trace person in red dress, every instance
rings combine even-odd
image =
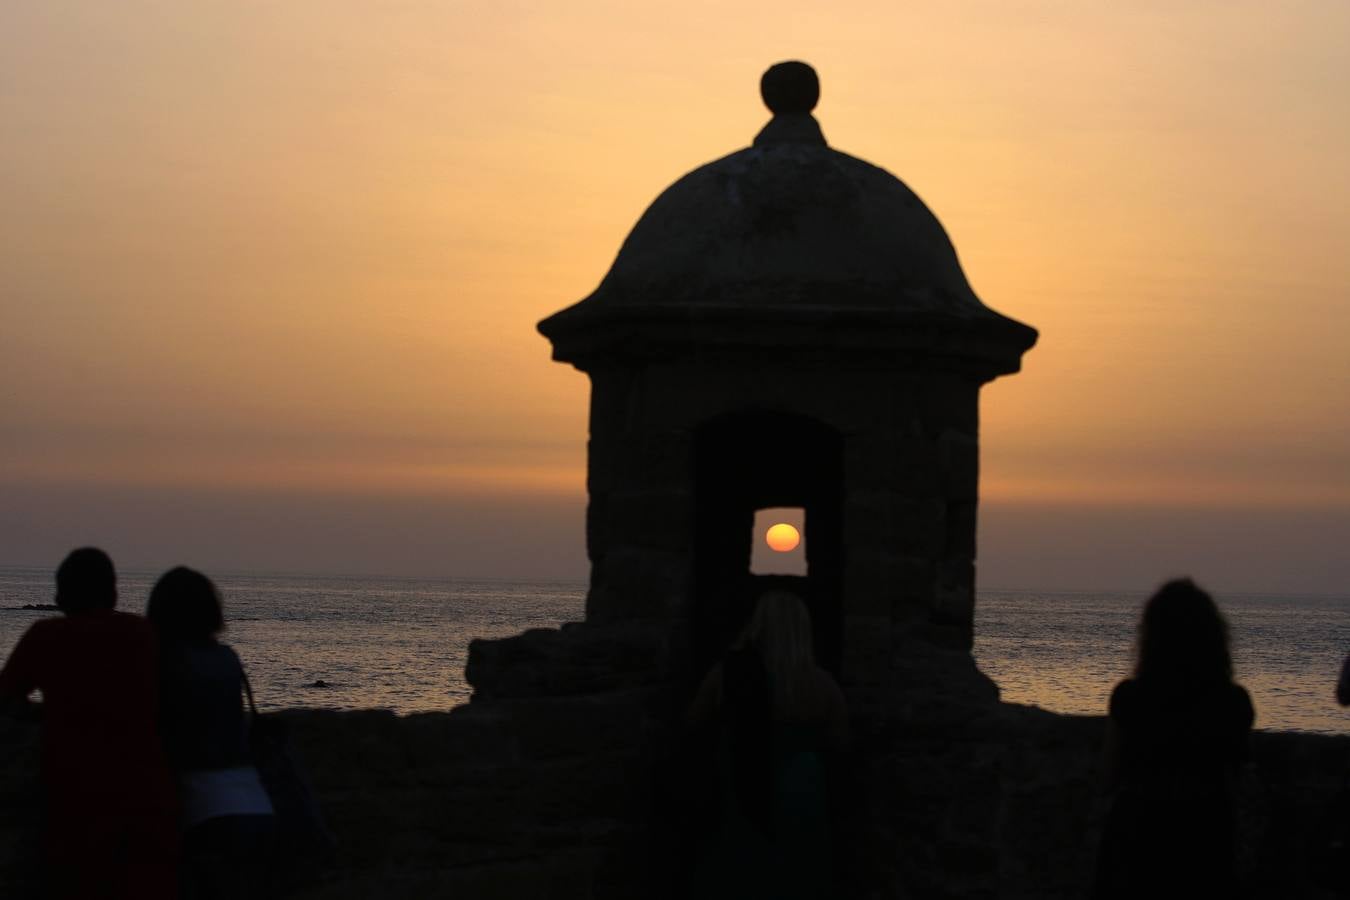
[[[143,617],[116,611],[116,577],[110,557],[94,547],[74,550],[57,569],[55,603],[64,616],[39,620],[24,633],[0,672],[0,703],[14,711],[28,706],[30,693],[40,692],[42,729],[41,770],[47,810],[45,845],[53,896],[92,900],[99,898],[173,899],[177,894],[177,844],[173,785],[157,730],[158,698],[158,664],[155,632]]]

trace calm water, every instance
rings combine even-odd
[[[583,584],[282,576],[224,576],[216,579],[224,594],[229,627],[226,638],[240,652],[263,707],[388,708],[406,712],[447,709],[469,697],[463,674],[469,638],[505,636],[582,617]],[[1005,699],[1067,713],[1101,714],[1113,684],[1129,672],[1131,647],[1143,596],[1102,592],[988,591],[978,603],[976,654],[980,666],[1001,685]],[[1350,714],[1336,706],[1331,694],[1343,655],[1350,650],[1350,597],[1246,596],[1219,597],[1232,626],[1237,675],[1253,695],[1261,728],[1350,733]],[[51,602],[51,574],[47,570],[0,568],[0,655],[6,655],[27,625],[45,613],[16,609],[24,604]],[[121,609],[141,611],[153,576],[127,572],[121,576]],[[328,683],[326,688],[311,687],[318,678]]]
[[[1112,686],[1131,671],[1134,638],[1145,595],[1103,592],[1058,592],[992,591],[982,593],[977,605],[976,656],[981,668],[999,683],[1007,701],[1037,705],[1056,712],[1103,714]],[[1350,733],[1350,711],[1335,704],[1334,687],[1345,654],[1350,651],[1350,597],[1254,595],[1223,595],[1216,598],[1230,623],[1236,679],[1250,691],[1257,711],[1257,728]]]

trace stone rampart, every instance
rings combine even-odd
[[[680,821],[661,812],[680,800],[683,743],[658,713],[665,705],[653,688],[571,697],[472,704],[450,712],[399,717],[387,711],[285,711],[340,848],[336,868],[297,887],[292,895],[317,900],[395,896],[558,900],[672,896],[681,857]],[[860,731],[851,770],[854,796],[848,858],[855,884],[869,886],[873,896],[918,897],[1076,898],[1085,896],[1107,801],[1097,788],[1104,719],[1053,715],[1033,708],[1003,705],[954,733]],[[1321,897],[1309,879],[1309,842],[1350,761],[1350,737],[1258,731],[1253,740],[1259,844],[1247,881],[1256,896]],[[0,897],[37,897],[37,729],[4,720],[0,735]]]

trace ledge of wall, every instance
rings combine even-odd
[[[449,712],[400,717],[386,711],[284,711],[340,847],[336,868],[297,887],[294,896],[327,900],[373,896],[538,898],[542,900],[650,896],[670,848],[671,830],[651,821],[661,775],[679,761],[650,690],[472,705]],[[854,860],[863,879],[893,897],[1077,898],[1086,895],[1106,801],[1097,788],[1104,719],[1053,715],[1034,708],[1003,705],[976,735],[952,743],[930,736],[863,738],[855,776],[871,800]],[[1263,838],[1250,882],[1258,896],[1320,897],[1309,876],[1309,843],[1350,762],[1350,737],[1259,731],[1252,740]],[[37,728],[0,720],[0,896],[14,899],[39,895]],[[985,872],[989,877],[962,880],[965,872]]]

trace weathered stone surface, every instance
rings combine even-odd
[[[512,638],[470,641],[465,677],[481,699],[561,696],[583,694],[654,683],[669,673],[669,633],[661,628],[630,623],[606,627],[596,626],[530,630]]]
[[[963,434],[973,438],[978,438],[979,406],[979,390],[980,384],[978,380],[945,373],[926,373],[913,376],[913,392],[925,433],[934,437],[948,431]]]
[[[940,448],[937,442],[926,438],[880,434],[866,436],[858,435],[851,438],[846,446],[846,482],[855,489],[886,490],[910,497],[939,499],[943,497],[943,462]]]
[[[633,727],[637,696],[499,704],[491,717],[457,712],[400,717],[385,714],[297,711],[285,714],[339,844],[339,866],[291,892],[297,897],[331,900],[390,896],[539,898],[668,897],[670,860],[652,825],[663,725]],[[1098,767],[1105,729],[1102,718],[1057,716],[1029,707],[1004,705],[963,731],[923,734],[911,726],[878,729],[875,723],[857,722],[854,801],[849,861],[851,878],[877,897],[949,898],[998,897],[1007,900],[1068,900],[1086,895],[1108,800],[1102,795]],[[1253,737],[1254,772],[1267,798],[1259,869],[1250,876],[1258,896],[1320,898],[1306,868],[1313,829],[1343,775],[1350,737],[1257,732]],[[21,900],[37,897],[40,885],[36,837],[36,728],[0,720],[0,744],[8,764],[0,772],[0,860],[0,896]],[[492,749],[518,739],[486,739],[484,729],[528,735],[545,704],[559,705],[547,718],[574,717],[594,733],[594,742],[552,743],[525,737],[511,754],[492,755]],[[371,766],[371,750],[351,751],[375,742],[386,744],[381,760],[402,760],[402,766]],[[446,780],[438,760],[458,759],[466,777]],[[616,721],[601,725],[597,710],[608,710]]]
[[[942,458],[943,490],[947,499],[974,502],[978,499],[979,447],[977,438],[971,434],[950,430],[943,432],[939,441]]]
[[[941,552],[945,539],[946,502],[936,497],[913,497],[894,491],[852,491],[847,498],[844,542],[855,551],[882,550],[900,556],[931,558]]]
[[[622,546],[611,549],[592,569],[592,597],[588,596],[588,620],[601,625],[618,627],[627,622],[670,622],[688,615],[691,592],[691,577],[687,557],[682,554],[650,548]],[[589,619],[592,608],[596,611],[596,619]]]
[[[603,511],[607,533],[604,538],[606,546],[611,548],[626,547],[654,549],[664,551],[680,551],[692,543],[694,523],[693,498],[686,484],[680,488],[669,490],[634,490],[615,492],[607,497]]]
[[[943,557],[973,560],[977,559],[977,527],[978,503],[973,501],[957,501],[948,504],[945,517],[945,538],[942,553]]]
[[[958,633],[958,646],[962,649],[969,651],[973,644],[973,629],[975,594],[975,573],[973,560],[956,558],[944,558],[938,567],[937,587],[932,599],[932,623],[951,627]]]

